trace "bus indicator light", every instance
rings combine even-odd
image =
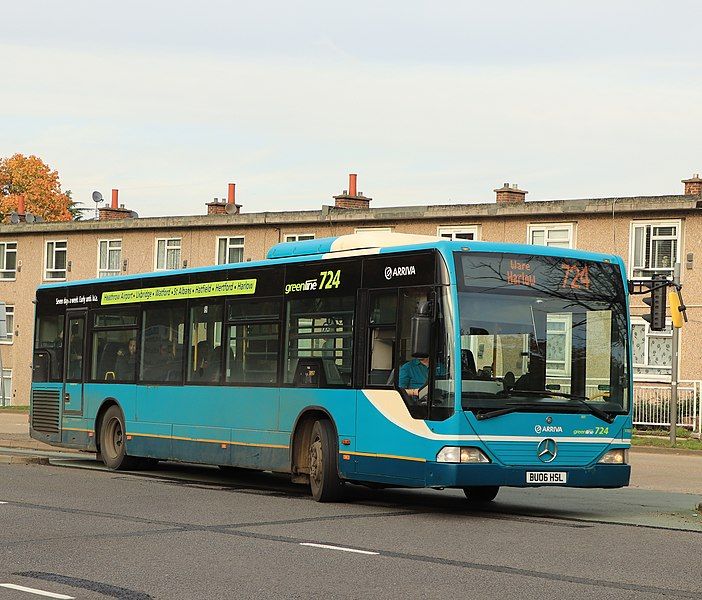
[[[342,456],[343,460],[347,460],[346,461],[350,460],[350,455],[348,454],[343,454]]]
[[[343,444],[341,445],[349,446],[351,443],[350,439],[343,439],[341,443]]]

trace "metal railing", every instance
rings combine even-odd
[[[648,385],[639,383],[634,385],[633,425],[670,427],[670,409],[671,385]],[[702,430],[702,381],[680,381],[678,387],[678,426],[686,428],[698,433]]]

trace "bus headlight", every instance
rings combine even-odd
[[[437,462],[450,463],[489,463],[490,460],[480,449],[472,447],[466,447],[446,446],[439,451],[436,458]]]
[[[621,449],[614,449],[606,452],[598,462],[602,464],[628,464],[628,449],[619,448]]]

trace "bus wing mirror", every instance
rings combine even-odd
[[[430,352],[431,327],[432,323],[431,317],[427,315],[414,315],[411,319],[410,337],[411,339],[411,352],[413,357],[420,358],[425,358],[429,356]]]

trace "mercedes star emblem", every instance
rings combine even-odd
[[[540,442],[537,448],[537,456],[542,462],[546,463],[550,463],[556,458],[557,454],[557,444],[555,440],[550,438],[547,438]]]

